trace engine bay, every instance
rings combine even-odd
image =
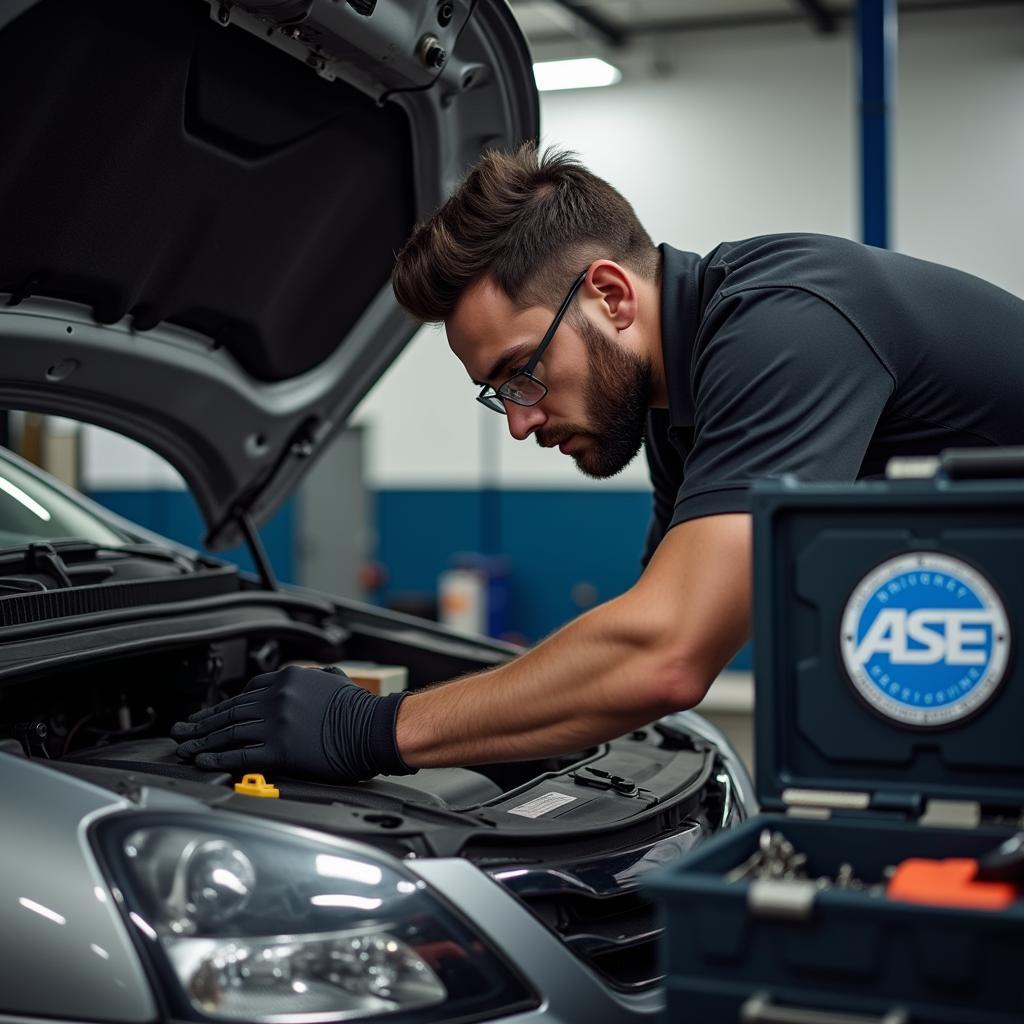
[[[178,759],[169,733],[172,723],[238,692],[253,675],[272,670],[311,653],[272,636],[259,635],[117,659],[4,683],[0,739],[7,751],[51,762],[62,770],[107,785],[179,787],[209,802],[231,801],[232,809],[282,817],[302,825],[325,828],[325,818],[313,808],[353,807],[371,812],[368,822],[401,855],[466,854],[475,846],[489,859],[499,847],[544,839],[551,844],[612,829],[649,831],[648,820],[665,817],[658,831],[697,811],[714,816],[714,809],[693,809],[691,798],[709,789],[715,753],[698,738],[655,728],[640,730],[601,746],[557,758],[465,768],[428,768],[408,777],[380,777],[355,785],[334,786],[290,779],[269,778],[281,793],[278,804],[234,792],[235,780],[223,772],[206,772]],[[450,835],[425,841],[430,823],[443,820]],[[350,831],[353,824],[344,814],[332,831]],[[360,643],[347,643],[345,649],[367,654],[365,635]],[[414,664],[409,679],[418,682]]]

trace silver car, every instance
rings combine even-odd
[[[167,734],[172,722],[238,691],[252,675],[295,661],[366,661],[403,666],[414,688],[513,658],[514,647],[277,582],[256,534],[413,333],[387,283],[394,251],[485,147],[537,137],[537,100],[527,48],[506,7],[493,0],[243,0],[17,0],[0,5],[0,89],[7,95],[0,183],[0,384],[5,408],[54,413],[116,429],[158,451],[183,474],[205,517],[211,550],[247,540],[259,573],[183,548],[112,515],[10,454],[0,456],[0,1021],[70,1021],[625,1021],[650,1017],[660,1006],[657,920],[637,885],[645,872],[745,817],[754,806],[747,774],[724,738],[698,715],[684,712],[601,746],[544,761],[425,771],[343,787],[292,779],[244,780],[181,763]]]

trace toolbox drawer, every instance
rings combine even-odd
[[[833,889],[814,893],[805,914],[789,905],[756,904],[757,882],[723,880],[726,872],[742,863],[756,850],[761,829],[778,829],[808,856],[808,874],[835,876],[841,862],[853,863],[864,882],[880,882],[885,866],[912,857],[975,857],[992,849],[1013,832],[1009,829],[985,828],[957,830],[897,822],[870,823],[848,819],[802,820],[780,815],[761,815],[708,843],[649,882],[664,916],[663,967],[669,980],[667,1021],[782,1021],[787,1017],[740,1016],[740,1009],[757,993],[769,993],[772,1002],[844,1013],[860,1012],[879,1018],[892,1008],[905,1010],[907,1021],[1007,1024],[1024,1020],[1024,901],[1001,911],[954,909],[899,902],[857,891]],[[694,1009],[707,1002],[706,1014]]]
[[[668,1019],[674,1022],[690,1021],[702,1024],[724,1024],[734,1022],[745,1024],[1003,1024],[1006,1015],[995,1016],[979,1011],[965,1011],[940,1007],[931,1008],[922,1015],[865,998],[837,1000],[835,994],[827,991],[762,990],[751,994],[741,985],[696,981],[684,986],[674,982],[670,984],[668,994]]]

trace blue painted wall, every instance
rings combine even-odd
[[[378,536],[377,558],[389,572],[383,599],[403,592],[435,593],[439,574],[451,566],[455,553],[484,551],[483,524],[487,524],[493,550],[484,553],[503,555],[510,569],[510,628],[532,641],[540,638],[582,611],[572,600],[572,588],[581,581],[595,586],[599,602],[623,592],[636,579],[650,499],[644,492],[611,492],[598,496],[594,492],[510,490],[489,493],[472,490],[425,491],[419,490],[381,490],[376,493]]]
[[[384,603],[401,594],[435,595],[439,574],[450,567],[459,552],[501,553],[510,571],[509,627],[529,642],[537,641],[584,610],[573,601],[573,588],[581,582],[593,585],[598,603],[628,590],[639,574],[641,553],[650,510],[648,491],[510,490],[505,491],[381,489],[375,493],[378,542],[376,557],[387,569],[387,582],[377,597]],[[750,652],[746,648],[733,663],[734,668],[750,668]]]

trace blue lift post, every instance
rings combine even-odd
[[[865,243],[885,248],[889,247],[889,182],[890,176],[889,123],[896,69],[897,25],[896,0],[857,0],[857,24],[859,48],[859,71],[862,239]]]

